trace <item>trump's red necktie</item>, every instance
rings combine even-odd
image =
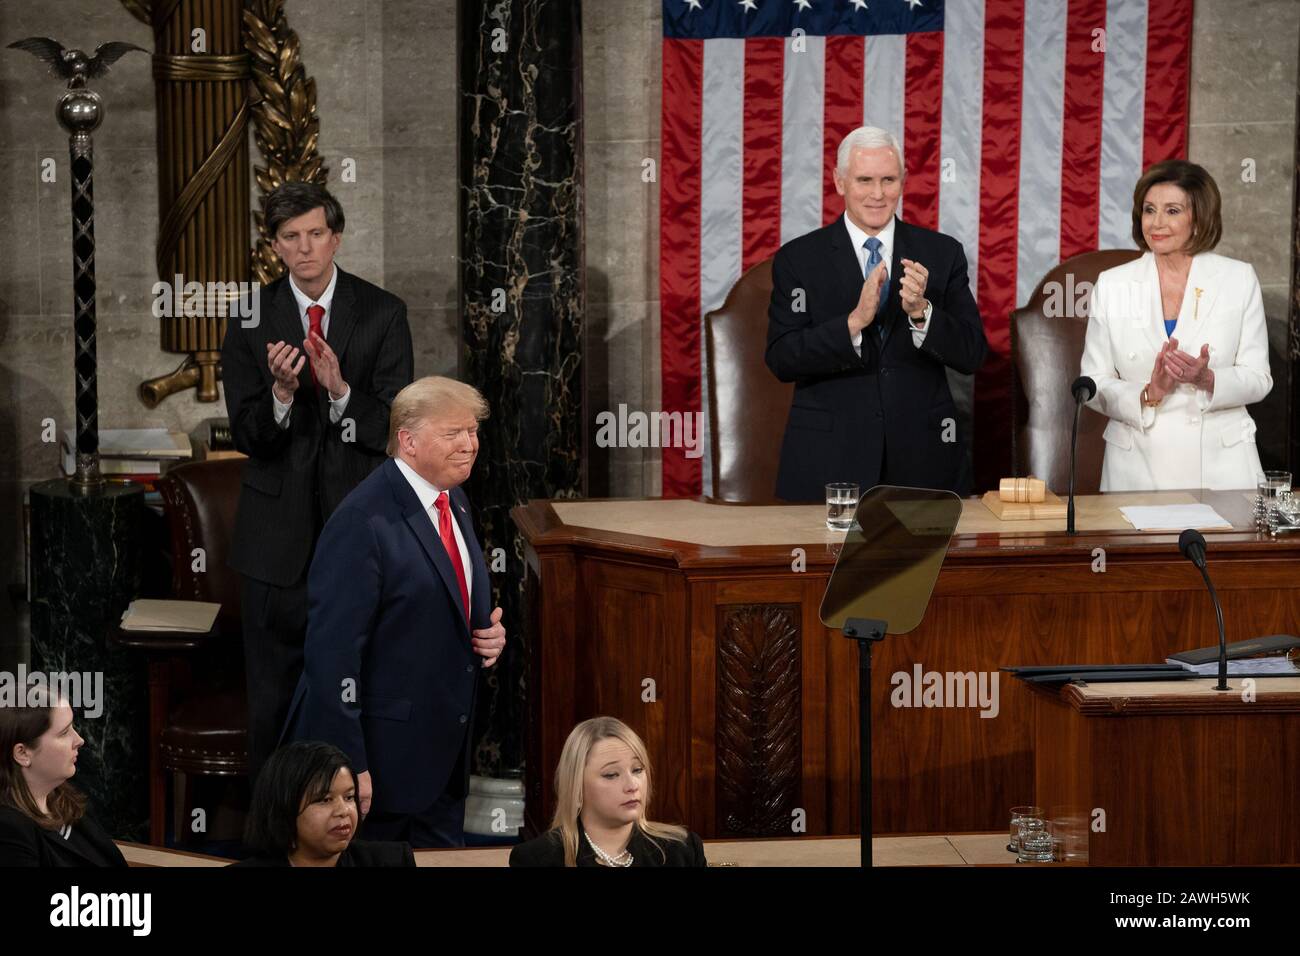
[[[445,491],[440,493],[434,503],[439,513],[439,534],[455,571],[462,600],[462,604],[468,619],[468,604],[469,600],[467,582],[459,548],[457,544],[452,524],[452,518],[449,507],[448,495]]]
[[[314,333],[324,339],[322,323],[325,312],[325,308],[317,304],[313,304],[306,309],[310,321],[309,334]],[[317,385],[315,374],[309,356],[307,366],[313,386]]]

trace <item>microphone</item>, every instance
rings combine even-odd
[[[1067,534],[1072,535],[1076,534],[1075,519],[1075,491],[1076,469],[1077,435],[1079,419],[1083,404],[1092,399],[1096,393],[1096,385],[1094,380],[1087,376],[1079,376],[1070,387],[1076,405],[1072,429],[1069,485],[1067,511]]]
[[[1219,638],[1218,681],[1215,689],[1219,691],[1229,691],[1227,683],[1227,657],[1225,633],[1222,608],[1208,573],[1206,565],[1206,543],[1203,535],[1194,529],[1185,529],[1179,536],[1179,549],[1181,554],[1192,562],[1199,570],[1206,584],[1213,602],[1216,613]]]

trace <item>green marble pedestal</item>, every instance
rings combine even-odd
[[[143,841],[147,832],[148,700],[145,665],[137,656],[112,644],[109,639],[139,587],[144,494],[139,486],[107,485],[89,496],[78,493],[67,479],[39,483],[31,488],[31,575],[32,595],[30,672],[89,675],[102,689],[98,716],[77,709],[73,725],[86,742],[80,753],[73,784],[90,796],[90,812],[114,838]]]

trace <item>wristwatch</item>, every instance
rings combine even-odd
[[[925,308],[922,314],[916,317],[908,316],[908,317],[914,325],[923,326],[931,317],[933,310],[932,304],[927,298]]]
[[[1141,403],[1147,407],[1157,407],[1161,403],[1158,400],[1154,401],[1150,399],[1148,391],[1149,385],[1144,385],[1141,395]]]

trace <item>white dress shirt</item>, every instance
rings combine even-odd
[[[864,245],[870,236],[851,221],[846,212],[842,218],[858,258],[859,268],[865,279],[867,262],[871,253]],[[896,218],[892,217],[889,222],[875,237],[881,242],[880,254],[887,272],[892,268],[894,235]],[[913,322],[912,318],[908,315],[907,320],[912,333],[914,346],[919,348],[925,337],[929,324],[919,328]],[[862,331],[853,334],[852,344],[856,352],[861,356]]]
[[[338,273],[337,267],[331,264],[332,274],[329,283],[319,298],[313,301],[296,286],[291,275],[288,280],[292,292],[297,304],[305,339],[310,329],[310,319],[307,313],[308,308],[313,305],[319,305],[326,310],[322,320],[321,335],[327,338],[331,313],[330,309],[336,285]],[[350,385],[338,399],[329,398],[331,423],[338,423],[342,418],[350,397]],[[275,421],[280,428],[287,428],[292,404],[292,395],[290,403],[282,403],[272,391]]]
[[[416,494],[424,511],[429,515],[435,532],[439,534],[439,543],[441,544],[440,532],[438,532],[440,517],[435,503],[442,491],[419,475],[412,467],[400,458],[394,458],[395,463]],[[448,495],[448,503],[452,526],[466,580],[467,592],[472,595],[473,570],[466,544],[454,512],[459,510],[459,505]]]

